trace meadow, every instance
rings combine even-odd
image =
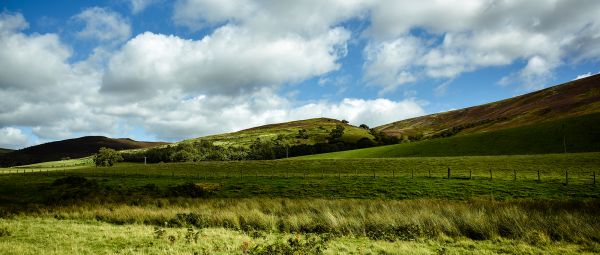
[[[560,254],[600,253],[599,188],[594,182],[594,174],[600,170],[600,153],[575,153],[569,154],[495,156],[346,159],[302,159],[151,164],[121,163],[109,168],[61,164],[67,168],[54,167],[10,168],[0,178],[0,250],[21,254],[45,253],[54,254],[110,254],[118,252],[129,254],[159,253],[236,254],[340,254],[495,254],[499,253]],[[58,166],[49,162],[46,166]]]

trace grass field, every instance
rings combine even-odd
[[[593,182],[593,174],[600,169],[600,153],[575,153],[569,154],[497,156],[392,158],[388,159],[297,159],[266,161],[208,162],[146,165],[123,163],[110,168],[84,167],[54,171],[50,168],[8,169],[21,172],[0,175],[0,250],[15,254],[111,254],[119,252],[130,254],[164,253],[177,254],[260,254],[341,254],[587,254],[600,254],[600,202],[600,187]],[[570,175],[566,184],[565,171]],[[452,178],[447,178],[449,167]]]
[[[447,238],[433,240],[397,241],[374,240],[364,237],[336,237],[324,242],[317,236],[302,234],[268,233],[258,234],[220,228],[191,229],[199,234],[196,240],[187,241],[188,229],[184,227],[168,228],[162,237],[157,238],[153,227],[145,225],[116,225],[94,221],[29,218],[16,219],[0,219],[0,229],[9,235],[0,237],[0,249],[3,254],[35,255],[40,254],[244,254],[268,254],[267,248],[284,252],[300,254],[314,254],[316,249],[321,248],[324,254],[597,254],[600,250],[599,244],[589,243],[549,242],[542,245],[521,241],[499,238],[492,240],[476,241],[466,238]]]
[[[566,147],[566,152],[589,152],[600,151],[600,113],[586,115],[532,125],[484,133],[464,135],[459,135],[447,138],[441,138],[417,142],[338,152],[313,155],[302,157],[311,159],[346,158],[375,158],[408,157],[463,156],[472,155],[515,155],[532,154],[563,153]]]
[[[180,163],[143,165],[139,164],[120,164],[111,168],[88,167],[58,171],[48,171],[29,169],[34,172],[15,175],[5,175],[0,178],[0,192],[5,198],[28,201],[23,197],[42,198],[36,195],[40,187],[66,175],[75,175],[88,177],[111,189],[136,190],[150,183],[163,191],[170,185],[178,185],[185,182],[202,183],[218,187],[212,191],[211,196],[225,198],[272,197],[307,198],[375,198],[396,199],[429,198],[466,199],[478,197],[492,197],[496,199],[527,198],[600,198],[600,188],[594,184],[594,174],[600,174],[600,153],[513,156],[493,156],[378,159],[320,160],[292,160]],[[451,179],[447,179],[449,167],[451,171]]]

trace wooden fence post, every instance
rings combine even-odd
[[[490,180],[493,180],[492,170],[490,167],[489,172],[490,176]]]
[[[376,178],[376,173],[374,168],[373,171],[373,178]]]
[[[431,178],[431,169],[428,169],[428,177]]]
[[[594,170],[593,175],[593,184],[596,185],[596,173]]]
[[[449,166],[447,170],[448,171],[447,176],[449,180],[451,177],[451,170]]]
[[[540,171],[538,168],[537,172],[538,182],[541,182]]]
[[[393,174],[393,178],[395,178],[395,170],[394,169],[392,170]]]
[[[472,171],[473,170],[469,169],[469,179],[472,179]]]
[[[411,169],[411,178],[414,179],[414,169]]]
[[[565,170],[565,185],[568,185],[568,170]]]

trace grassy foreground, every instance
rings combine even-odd
[[[266,254],[270,251],[274,251],[302,254],[316,253],[317,248],[325,254],[595,254],[600,252],[600,246],[596,243],[579,243],[552,242],[541,245],[535,245],[528,242],[500,238],[484,241],[475,241],[464,238],[444,238],[432,240],[398,241],[371,240],[367,238],[337,237],[324,240],[319,236],[300,234],[286,234],[272,233],[252,234],[220,228],[192,229],[198,235],[188,238],[190,231],[186,228],[167,228],[163,235],[158,237],[153,227],[142,225],[115,225],[93,221],[45,219],[41,218],[21,218],[19,219],[0,219],[0,250],[5,254],[161,254]]]

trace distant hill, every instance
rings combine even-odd
[[[567,153],[584,152],[600,152],[600,113],[584,115],[500,130],[435,139],[355,150],[306,156],[301,158],[323,159],[328,158],[338,159],[347,158],[383,158],[406,157],[456,156],[493,155],[512,155],[535,154],[565,153],[565,148]]]
[[[595,112],[600,112],[600,75],[592,76],[516,97],[483,105],[404,120],[376,127],[378,131],[394,136],[423,135],[425,139],[430,138],[480,133],[516,127],[565,118],[584,115]]]
[[[313,119],[301,120],[261,126],[230,133],[227,133],[196,138],[183,141],[182,143],[191,142],[199,140],[209,141],[218,146],[248,146],[259,137],[262,140],[275,140],[279,136],[289,140],[291,144],[313,144],[326,142],[330,132],[338,125],[342,125],[345,129],[341,140],[345,142],[355,143],[360,139],[365,137],[372,140],[373,136],[369,132],[369,130],[350,125],[339,120],[326,118],[315,118]],[[299,136],[299,130],[306,130],[306,135],[304,138]]]
[[[141,142],[126,138],[119,138],[117,139],[100,136],[87,136],[85,137],[70,139],[42,144],[3,154],[0,157],[0,165],[5,166],[25,165],[49,161],[54,161],[69,158],[80,158],[88,156],[98,152],[99,148],[104,147],[111,148],[117,150],[148,148],[168,144],[161,142]]]
[[[10,149],[0,148],[0,154],[8,153],[14,151]]]

